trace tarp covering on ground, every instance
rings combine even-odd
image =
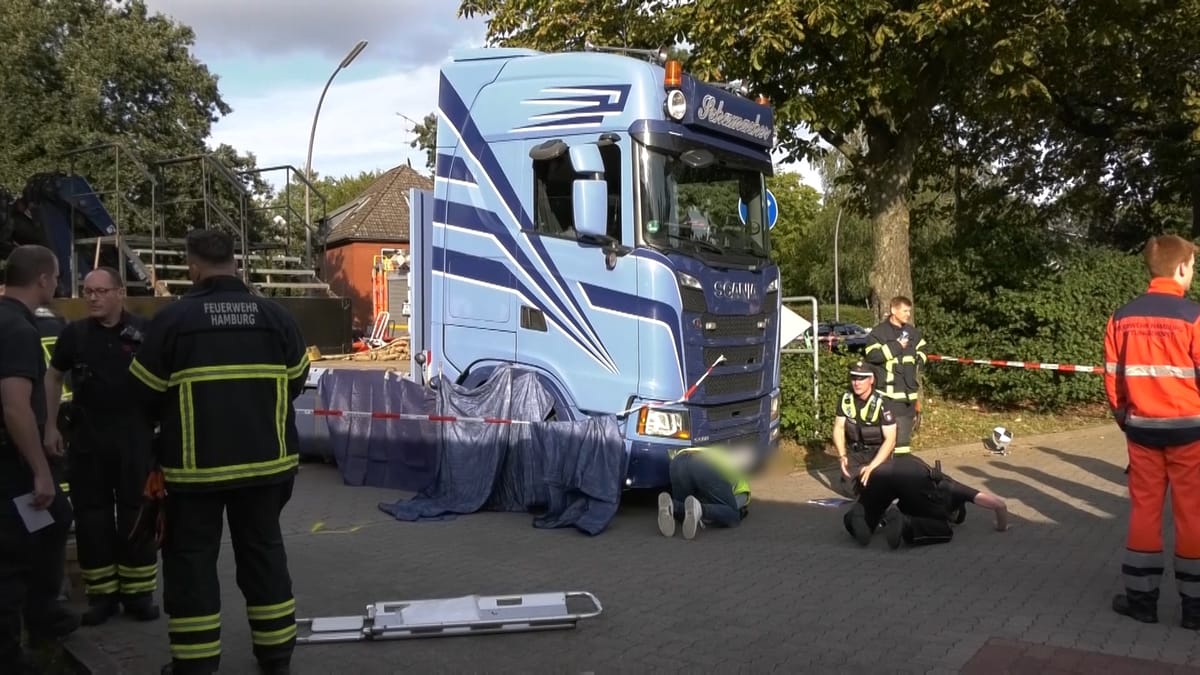
[[[535,374],[517,368],[497,369],[485,384],[469,390],[442,379],[433,388],[375,371],[331,370],[322,376],[317,393],[325,409],[533,421],[529,424],[499,424],[329,417],[329,436],[333,454],[347,484],[416,491],[414,498],[380,506],[383,511],[405,522],[439,518],[485,510],[536,512],[535,528],[575,527],[588,534],[598,534],[608,526],[617,511],[627,467],[623,440],[616,417],[597,417],[575,422],[542,420],[553,410],[554,400]]]

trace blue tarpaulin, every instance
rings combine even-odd
[[[611,416],[572,421],[543,421],[554,410],[554,400],[536,375],[516,368],[497,369],[485,384],[470,390],[442,379],[432,388],[394,376],[383,377],[378,371],[331,370],[322,376],[318,390],[322,407],[329,409],[531,421],[530,425],[329,417],[329,439],[334,457],[346,483],[415,491],[414,498],[378,506],[398,519],[409,521],[440,518],[483,510],[538,512],[533,524],[540,528],[573,526],[591,535],[603,532],[617,511],[626,471],[626,455],[617,420]]]

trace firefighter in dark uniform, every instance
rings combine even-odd
[[[45,435],[46,449],[60,451],[64,445],[69,447],[71,499],[76,515],[76,540],[81,573],[89,606],[82,618],[84,625],[100,625],[124,607],[125,613],[141,621],[155,621],[160,613],[152,598],[157,586],[157,549],[152,539],[130,542],[130,535],[142,501],[142,490],[152,466],[153,427],[140,406],[131,406],[133,381],[128,369],[145,331],[147,320],[124,311],[124,286],[116,270],[101,267],[85,276],[83,287],[90,317],[72,322],[58,338],[46,379],[49,420],[55,420],[65,375],[70,374],[75,390],[69,423],[61,428],[54,422],[48,423]]]
[[[66,545],[72,520],[71,507],[54,478],[41,439],[46,414],[44,386],[45,363],[34,309],[52,301],[57,284],[58,264],[53,252],[41,246],[20,246],[7,258],[5,291],[0,300],[0,495],[10,506],[0,509],[0,662],[7,673],[38,673],[21,648],[22,622],[32,640],[66,636],[77,628],[80,621],[58,602],[64,576]],[[11,501],[23,495],[35,510],[48,511],[54,522],[31,533]]]
[[[889,317],[870,331],[864,353],[865,359],[876,367],[879,374],[877,385],[896,419],[897,429],[896,455],[911,452],[911,436],[916,426],[919,412],[919,387],[918,380],[919,368],[927,363],[926,343],[920,331],[910,323],[912,311],[912,301],[903,295],[891,299]]]
[[[231,236],[212,228],[189,232],[186,247],[192,290],[155,314],[131,367],[161,428],[160,463],[165,482],[164,599],[172,657],[163,673],[215,673],[220,661],[220,595],[216,564],[220,547],[223,514],[226,510],[237,564],[238,583],[246,602],[254,653],[264,673],[287,673],[296,637],[295,606],[279,522],[280,513],[290,498],[298,463],[298,439],[293,400],[302,392],[309,367],[305,345],[295,320],[276,303],[256,295],[237,277]]]
[[[902,524],[899,512],[890,506],[896,497],[891,478],[894,465],[892,455],[896,440],[896,421],[881,395],[874,388],[875,382],[874,369],[860,359],[849,368],[850,388],[844,392],[838,406],[834,423],[833,438],[840,462],[842,493],[858,499],[843,517],[845,528],[860,545],[867,546],[872,535],[881,524],[885,524],[888,543],[899,542]]]

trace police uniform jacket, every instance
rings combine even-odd
[[[836,415],[845,418],[844,434],[848,451],[877,451],[883,442],[883,427],[896,425],[895,415],[886,407],[884,399],[878,391],[873,391],[865,401],[856,396],[852,390],[848,390],[843,393]]]
[[[912,325],[897,327],[886,319],[870,331],[864,353],[866,360],[882,370],[877,375],[878,387],[883,396],[891,400],[912,402],[918,399],[918,367],[927,363],[926,344],[920,331]],[[903,337],[908,337],[908,347],[902,348],[899,341]]]
[[[275,302],[252,294],[244,283],[231,275],[205,279],[177,301],[160,310],[149,324],[143,344],[129,368],[143,389],[148,409],[161,426],[159,461],[170,490],[209,490],[273,483],[289,479],[298,466],[298,435],[292,402],[303,390],[309,366],[304,343],[295,320]]]

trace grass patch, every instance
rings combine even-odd
[[[989,409],[985,406],[929,398],[922,403],[922,420],[920,428],[913,438],[913,449],[918,451],[963,444],[980,443],[997,426],[1005,426],[1018,440],[1027,436],[1086,428],[1111,423],[1111,418],[1105,405],[1093,405],[1055,413],[1038,412],[1031,409]],[[804,442],[785,438],[782,442],[774,466],[779,469],[823,468],[835,464],[836,453],[828,437]],[[833,421],[829,418],[824,424],[831,432]]]

